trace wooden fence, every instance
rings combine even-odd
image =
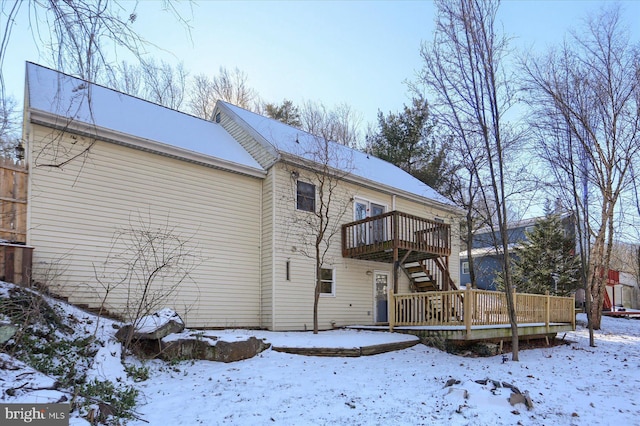
[[[27,191],[28,172],[24,161],[18,162],[5,158],[0,158],[0,240],[5,240],[14,243],[26,243]]]
[[[390,317],[391,321],[390,327],[399,326],[463,326],[469,331],[472,326],[481,326],[504,325],[510,324],[506,299],[506,295],[502,292],[469,289],[463,290],[402,294],[393,295]],[[518,324],[530,324],[535,323],[548,325],[552,323],[569,323],[574,325],[575,319],[575,302],[573,297],[562,297],[536,294],[514,293],[514,302]]]

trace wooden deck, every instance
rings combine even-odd
[[[389,263],[399,262],[406,263],[441,257],[447,257],[451,255],[450,236],[450,226],[447,224],[395,211],[342,225],[342,251],[343,257]]]
[[[464,290],[401,294],[392,295],[389,330],[419,329],[431,332],[437,332],[451,340],[479,340],[507,338],[511,336],[511,332],[506,300],[506,295],[502,292],[468,289]],[[519,335],[547,335],[575,329],[575,302],[573,297],[561,297],[545,295],[514,293],[514,299]]]
[[[393,264],[393,291],[398,292],[399,269],[404,270],[410,280],[413,289],[418,289],[418,284],[407,269],[418,263],[420,268],[438,290],[448,290],[455,288],[455,284],[449,273],[448,259],[451,254],[451,238],[450,225],[434,220],[427,219],[397,211],[394,211],[345,224],[341,228],[342,238],[342,257]]]

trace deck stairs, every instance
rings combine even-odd
[[[440,290],[433,275],[424,262],[413,262],[404,264],[400,267],[405,273],[409,279],[413,288],[418,292],[435,291]]]
[[[423,261],[406,263],[400,266],[408,277],[411,283],[412,290],[416,292],[439,292],[446,285],[445,281],[448,281],[448,287],[454,291],[457,287],[448,272],[444,265],[439,259],[428,261]],[[451,296],[433,296],[428,299],[428,304],[426,307],[426,318],[430,319],[434,319],[441,322],[445,321],[461,321],[462,316],[463,296],[459,294],[452,299]],[[429,266],[434,267],[435,271],[430,270]]]

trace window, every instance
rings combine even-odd
[[[322,268],[321,271],[321,282],[320,291],[321,295],[335,295],[335,273],[334,269]]]
[[[463,262],[462,263],[462,274],[469,274],[469,262],[467,261]]]
[[[314,212],[315,210],[315,185],[300,181],[297,181],[297,209],[305,211]]]

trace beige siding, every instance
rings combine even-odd
[[[238,141],[252,156],[262,167],[270,167],[274,160],[274,157],[245,130],[238,123],[222,112],[221,111],[220,123],[224,129]]]
[[[262,180],[202,166],[104,142],[98,141],[92,146],[88,155],[79,157],[60,168],[32,167],[30,176],[29,223],[29,244],[34,246],[34,277],[51,285],[55,291],[75,302],[99,307],[108,287],[112,287],[104,305],[110,310],[122,314],[127,301],[133,298],[127,292],[136,286],[117,283],[123,275],[125,255],[126,230],[149,227],[152,232],[162,231],[180,237],[193,265],[189,275],[160,307],[171,306],[180,313],[191,327],[260,326],[260,209]],[[54,138],[51,130],[34,125],[30,133],[32,156],[45,152],[70,152],[88,141],[68,136]],[[168,290],[176,283],[174,278],[162,290]],[[55,150],[42,149],[46,144],[55,146]],[[51,160],[40,156],[38,164]]]
[[[273,201],[273,192],[272,188],[275,181],[274,173],[276,169],[271,169],[263,182],[262,231],[261,266],[262,264],[261,279],[261,327],[270,329],[273,328],[273,296],[274,288],[273,284],[274,276],[274,246],[273,231],[275,220],[275,215]]]
[[[295,212],[295,180],[291,178],[292,167],[278,163],[274,167],[278,172],[275,201],[276,215],[275,249],[274,258],[276,274],[274,280],[276,298],[274,302],[275,315],[274,328],[284,330],[288,329],[303,330],[312,328],[314,276],[315,261],[311,256],[304,254],[313,248],[311,228],[305,223],[305,212]],[[338,232],[333,238],[325,266],[336,269],[336,291],[334,296],[321,296],[319,304],[319,328],[324,329],[330,328],[333,323],[337,326],[353,324],[371,324],[374,320],[374,271],[385,271],[389,273],[390,284],[393,278],[392,264],[356,260],[343,258],[341,254],[341,237]],[[343,209],[345,214],[340,218],[340,224],[353,221],[354,215],[353,199],[357,197],[386,206],[388,211],[395,209],[429,218],[436,216],[444,219],[449,223],[454,223],[454,218],[448,213],[426,205],[349,183],[342,183],[337,192],[340,206],[334,206],[333,217],[338,216]],[[409,280],[400,272],[399,292],[409,291]],[[457,282],[457,250],[453,249],[456,254],[449,261],[453,277]],[[316,183],[312,174],[297,168],[301,180]],[[287,282],[284,277],[285,265],[288,260],[291,267],[291,279]]]

